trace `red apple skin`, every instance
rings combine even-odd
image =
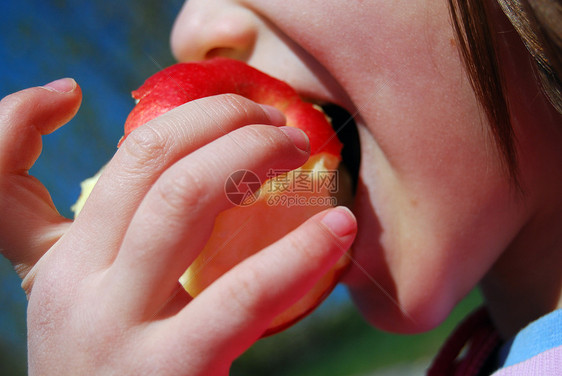
[[[273,106],[285,113],[288,126],[294,126],[303,130],[309,137],[312,155],[322,152],[340,156],[342,146],[325,115],[310,103],[302,101],[297,92],[287,84],[255,69],[242,62],[226,58],[216,58],[195,63],[181,63],[173,65],[153,75],[138,89],[131,94],[138,102],[125,121],[124,140],[135,128],[176,107],[193,100],[215,95],[228,93],[239,94],[258,103]]]
[[[307,133],[311,146],[311,157],[305,166],[316,166],[317,161],[321,161],[321,168],[336,170],[341,160],[341,152],[342,146],[324,113],[312,104],[302,101],[298,94],[292,87],[241,62],[225,58],[215,58],[204,62],[176,64],[157,73],[151,77],[137,90],[133,91],[132,95],[138,102],[126,120],[124,135],[120,143],[136,128],[164,113],[187,102],[209,96],[228,93],[239,94],[256,102],[273,106],[284,112],[288,126],[298,127]],[[215,238],[230,238],[231,234],[223,229],[237,226],[241,215],[253,217],[268,216],[267,222],[275,217],[275,235],[267,234],[270,238],[265,238],[260,230],[260,238],[243,238],[229,242],[229,253],[244,253],[244,258],[262,249],[266,240],[271,244],[281,235],[295,228],[307,218],[327,207],[273,208],[267,208],[264,197],[260,197],[261,202],[248,207],[233,207],[220,214],[208,244],[181,279],[182,283],[191,295],[195,296],[213,281],[220,270],[232,267],[234,261],[217,261],[218,265],[211,265],[208,259],[203,258],[210,246],[213,257],[216,252]],[[277,317],[262,336],[268,336],[288,328],[314,310],[330,293],[336,285],[349,263],[349,257],[345,254],[333,269],[329,271],[309,293],[293,306]],[[195,275],[201,271],[196,269],[201,266],[216,270],[207,272],[211,277],[196,277],[201,281],[191,282],[194,277],[188,274],[190,269],[195,268]],[[254,225],[259,227],[262,223],[258,221]]]

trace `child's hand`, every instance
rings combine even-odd
[[[284,169],[297,167],[307,159],[309,152],[298,149],[281,128],[256,124],[283,125],[282,117],[246,99],[229,95],[207,98],[178,107],[131,134],[108,165],[77,220],[71,225],[57,214],[44,188],[26,174],[39,153],[40,135],[52,131],[70,118],[77,108],[80,96],[77,89],[66,95],[35,88],[15,94],[0,109],[1,204],[3,213],[0,225],[0,246],[15,265],[20,265],[22,276],[41,257],[27,277],[30,374],[113,374],[204,375],[227,374],[232,361],[257,339],[275,316],[297,300],[335,263],[352,242],[356,229],[355,219],[346,211],[337,208],[317,215],[278,242],[246,260],[219,279],[192,301],[176,281],[196,256],[208,237],[216,214],[230,205],[223,191],[224,182],[234,170],[250,169],[263,178],[269,168]]]

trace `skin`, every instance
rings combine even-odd
[[[341,208],[321,213],[275,244],[240,264],[191,302],[177,286],[177,279],[204,243],[215,214],[227,206],[221,184],[234,169],[246,168],[264,175],[269,168],[291,168],[303,163],[308,155],[305,141],[276,127],[285,121],[279,113],[233,95],[216,96],[181,106],[132,133],[109,164],[78,220],[72,223],[58,215],[44,187],[26,173],[39,155],[42,134],[50,133],[70,119],[78,109],[82,95],[72,79],[22,91],[5,98],[0,105],[0,248],[19,272],[28,295],[29,365],[30,374],[155,374],[226,375],[231,362],[257,339],[274,316],[292,304],[348,249],[354,239],[354,266],[344,278],[358,306],[374,325],[400,333],[428,330],[442,321],[457,302],[481,280],[493,316],[506,338],[532,319],[560,306],[561,186],[560,120],[538,90],[529,61],[507,24],[502,36],[513,43],[502,52],[513,107],[524,194],[518,194],[504,171],[480,109],[461,66],[444,1],[355,1],[352,6],[341,1],[245,0],[189,0],[179,15],[171,38],[173,52],[180,61],[200,60],[217,55],[236,57],[293,85],[302,95],[314,101],[336,103],[356,114],[361,141],[362,165],[353,216]]]

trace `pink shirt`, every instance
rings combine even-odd
[[[523,329],[510,341],[505,344],[500,351],[500,362],[501,368],[492,375],[497,376],[520,375],[535,375],[539,376],[562,375],[562,308],[548,314],[529,324]]]
[[[526,360],[504,368],[502,368],[492,374],[494,376],[511,376],[515,375],[536,376],[558,376],[562,375],[562,345],[561,345],[534,356]]]

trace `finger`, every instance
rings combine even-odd
[[[22,279],[29,269],[64,232],[68,221],[59,215],[46,188],[36,179],[29,175],[28,171],[41,153],[41,136],[52,132],[70,120],[78,110],[81,100],[81,91],[73,79],[63,79],[43,87],[30,88],[5,97],[0,103],[0,214],[0,250],[14,265]]]
[[[0,150],[0,171],[4,173],[28,171],[35,162],[41,151],[41,136],[52,132],[67,122],[77,113],[81,100],[81,90],[73,79],[62,79],[42,87],[29,88],[5,97],[0,103]]]
[[[199,351],[203,354],[212,351],[216,359],[231,361],[236,358],[261,336],[273,318],[298,301],[338,260],[351,245],[357,230],[355,219],[348,209],[336,208],[317,214],[291,233],[274,244],[245,260],[215,282],[189,303],[179,314],[163,323],[164,328],[156,327],[155,330],[161,330],[160,336],[178,350],[173,354],[178,357],[190,356],[190,359],[209,359],[193,353],[194,347],[187,344],[198,343],[195,351]],[[198,366],[203,368],[211,365],[202,363]],[[186,354],[182,349],[189,349],[190,354]]]
[[[161,174],[175,162],[215,139],[243,126],[251,124],[267,124],[279,126],[284,125],[284,117],[280,112],[257,104],[245,98],[233,95],[222,95],[202,99],[185,104],[140,127],[129,135],[110,163],[106,167],[74,225],[78,229],[87,227],[87,231],[80,231],[86,244],[98,245],[100,252],[89,252],[88,257],[99,258],[98,262],[107,265],[114,260],[115,252],[107,252],[101,251],[118,249],[129,224],[142,199]]]
[[[294,128],[257,125],[239,129],[194,152],[171,167],[157,180],[134,215],[122,245],[121,250],[113,266],[118,280],[111,283],[117,299],[122,303],[125,293],[132,311],[152,314],[162,306],[169,297],[179,278],[203,247],[209,236],[217,213],[233,205],[224,193],[224,184],[233,172],[243,169],[251,170],[264,181],[269,169],[294,169],[305,163],[309,156],[308,140],[303,132]],[[295,145],[305,143],[304,150]]]

